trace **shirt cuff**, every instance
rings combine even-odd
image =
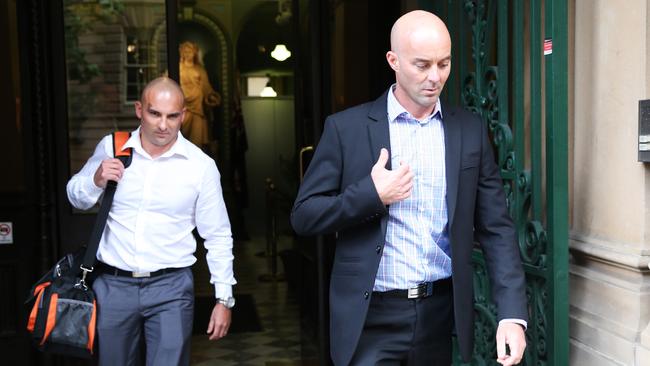
[[[94,174],[86,178],[86,182],[83,189],[90,198],[95,198],[93,199],[98,200],[101,195],[104,191],[104,189],[95,185],[94,180]]]
[[[507,318],[499,321],[499,325],[503,323],[514,323],[519,324],[523,326],[524,330],[527,330],[527,322],[521,319]]]
[[[215,298],[224,299],[231,297],[232,297],[232,287],[231,285],[219,284],[214,284],[215,290]]]

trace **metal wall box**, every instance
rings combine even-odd
[[[650,162],[650,99],[646,100],[640,100],[639,103],[638,147],[638,162]]]

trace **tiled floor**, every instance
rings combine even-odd
[[[198,366],[210,365],[231,366],[240,366],[257,365],[261,366],[316,365],[316,341],[311,339],[305,334],[301,340],[300,315],[297,294],[289,290],[285,281],[260,281],[259,276],[270,272],[268,258],[256,255],[265,251],[266,245],[262,237],[250,241],[235,243],[233,252],[235,256],[234,266],[235,274],[238,283],[234,288],[234,294],[252,294],[255,301],[263,330],[258,332],[231,333],[221,340],[214,342],[209,341],[205,335],[195,335],[192,339],[192,347],[191,364]],[[213,290],[208,281],[208,273],[203,252],[197,252],[198,263],[194,266],[195,278],[195,290],[198,295],[213,295]],[[278,251],[292,246],[290,237],[281,237],[278,246]],[[282,263],[278,257],[277,268],[282,273]]]

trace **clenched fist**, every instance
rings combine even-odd
[[[102,161],[102,162],[97,169],[94,175],[94,182],[96,186],[101,188],[105,188],[108,181],[111,180],[117,182],[121,179],[125,169],[124,166],[120,160],[115,158],[111,158]]]

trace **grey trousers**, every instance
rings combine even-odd
[[[104,274],[98,275],[93,284],[98,306],[97,321],[97,333],[99,365],[104,366],[124,365],[133,366],[142,364],[142,355],[146,360],[146,365],[189,365],[194,302],[193,277],[191,270],[187,268],[152,278],[133,278]],[[141,347],[146,346],[146,353]]]

